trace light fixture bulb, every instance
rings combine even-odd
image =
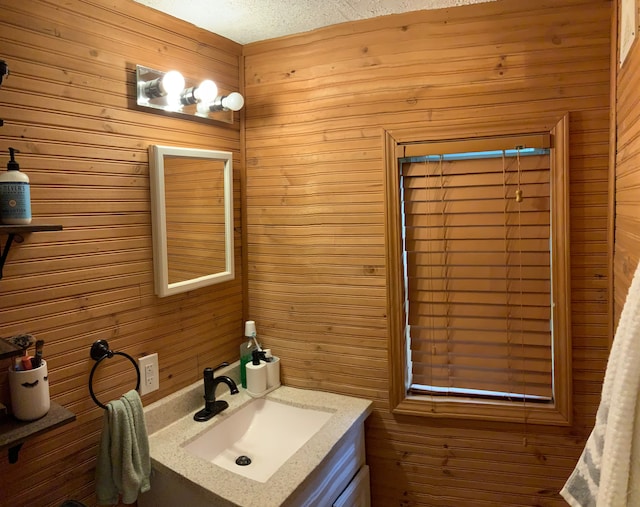
[[[165,99],[166,103],[163,110],[174,112],[180,111],[182,108],[182,104],[180,100],[180,95],[172,94],[168,94]]]
[[[160,86],[165,95],[171,95],[175,96],[181,93],[185,86],[185,80],[181,73],[177,71],[173,70],[168,72],[162,77],[161,81]]]
[[[198,102],[208,104],[213,101],[216,97],[218,92],[218,88],[216,84],[211,80],[208,79],[201,82],[199,86],[194,90],[194,96]]]
[[[211,108],[212,103],[210,102],[205,102],[201,101],[197,103],[196,109],[196,113],[198,116],[207,117],[210,112],[212,111]]]
[[[237,111],[243,107],[244,103],[244,97],[240,93],[236,92],[232,92],[221,100],[221,104],[223,108],[228,110]]]

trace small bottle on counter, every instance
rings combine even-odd
[[[267,390],[273,390],[281,385],[280,378],[280,358],[272,355],[271,349],[264,349],[264,353],[265,357],[267,373]]]

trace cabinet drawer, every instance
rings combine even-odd
[[[283,505],[287,507],[307,507],[330,506],[348,486],[351,480],[365,463],[364,425],[362,424],[351,429],[337,447],[328,455],[319,468],[314,471],[300,488],[292,495],[287,500]]]
[[[347,487],[334,503],[332,507],[370,507],[370,485],[369,466],[364,465],[359,471]]]

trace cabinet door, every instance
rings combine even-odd
[[[369,467],[365,464],[359,471],[347,487],[333,504],[333,507],[370,507],[370,488]]]

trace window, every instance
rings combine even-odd
[[[566,119],[551,132],[520,135],[498,135],[451,141],[401,143],[388,136],[387,193],[390,339],[392,405],[397,413],[424,414],[557,424],[569,423],[570,355],[568,241],[566,138]]]

